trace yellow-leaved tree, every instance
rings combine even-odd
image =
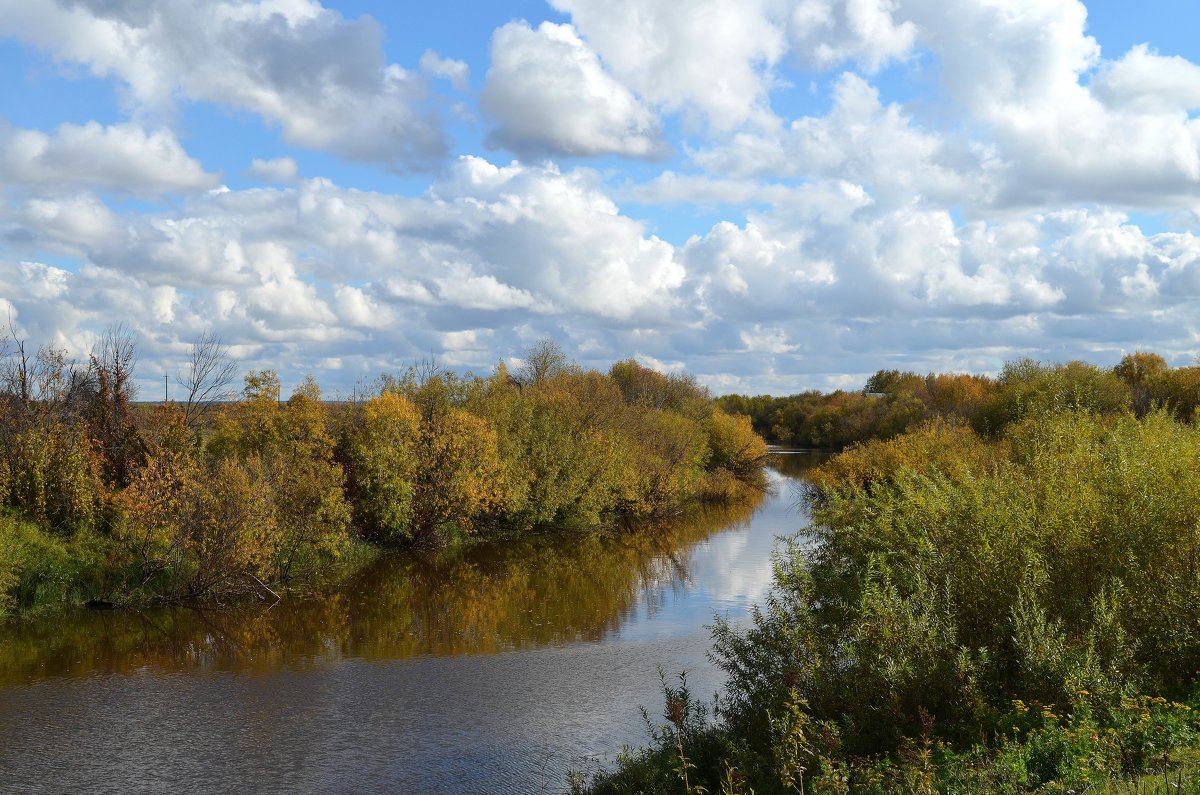
[[[357,526],[367,534],[386,541],[400,541],[410,537],[413,514],[414,483],[418,464],[417,447],[421,431],[421,418],[416,406],[404,396],[392,391],[387,391],[365,403],[347,430],[344,444],[350,490]]]
[[[119,498],[125,518],[121,536],[141,564],[141,580],[131,584],[134,589],[154,584],[154,590],[180,599],[255,589],[267,574],[279,546],[280,536],[270,487],[260,459],[256,454],[242,459],[223,457],[205,467],[186,454],[163,449],[151,456]]]
[[[728,414],[715,406],[705,425],[711,455],[707,463],[708,472],[703,488],[704,497],[711,500],[734,499],[744,494],[748,485],[765,487],[762,472],[768,449],[766,442],[754,432],[749,416]]]
[[[452,524],[461,532],[474,532],[478,515],[491,511],[502,499],[502,471],[498,454],[496,432],[486,421],[461,409],[450,408],[422,425],[417,446],[417,465],[414,483],[413,518],[414,535],[422,539],[429,539]]]
[[[625,437],[626,443],[633,451],[637,469],[634,497],[628,508],[634,515],[659,515],[676,511],[689,499],[696,496],[705,474],[705,467],[709,454],[706,436],[697,421],[673,412],[649,408],[639,408],[634,411]]]
[[[420,429],[413,449],[416,455],[412,505],[412,537],[421,541],[429,541],[448,531],[473,532],[481,516],[495,511],[505,501],[504,471],[500,461],[496,431],[492,424],[458,406],[461,383],[451,374],[431,373],[405,387],[420,417]]]
[[[271,370],[248,373],[242,400],[227,409],[218,419],[207,448],[211,460],[218,462],[231,457],[244,461],[257,456],[265,477],[264,487],[271,497],[279,530],[278,543],[274,556],[278,577],[288,578],[297,564],[312,566],[339,556],[349,542],[350,510],[343,491],[343,471],[334,459],[335,441],[329,430],[328,408],[321,400],[320,390],[310,375],[298,386],[286,404],[279,404],[280,388],[278,376]]]

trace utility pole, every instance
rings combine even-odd
[[[168,374],[164,374],[164,407],[169,401],[169,380],[168,382],[169,377]]]

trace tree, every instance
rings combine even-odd
[[[267,487],[273,501],[280,533],[275,558],[280,576],[288,577],[297,561],[312,562],[338,555],[348,541],[350,511],[344,497],[342,468],[334,460],[335,445],[328,426],[328,412],[315,382],[309,376],[283,407],[279,404],[280,386],[278,376],[270,369],[246,374],[242,400],[227,407],[217,419],[205,452],[211,460],[235,459],[244,461],[256,456],[260,460]]]
[[[1116,412],[1129,408],[1131,404],[1130,389],[1112,372],[1081,361],[1072,361],[1065,364],[1044,364],[1028,358],[1005,363],[990,404],[980,417],[979,424],[991,433],[997,433],[1009,424],[1027,417],[1046,416],[1063,412],[1082,411],[1100,414]]]
[[[1132,387],[1145,385],[1148,381],[1168,370],[1169,366],[1163,357],[1155,353],[1149,352],[1137,351],[1123,357],[1114,370],[1115,374],[1123,381]]]
[[[134,422],[130,405],[136,396],[136,386],[132,378],[137,359],[133,333],[121,323],[107,328],[90,353],[89,377],[91,396],[88,419],[92,434],[105,461],[105,475],[109,482],[120,488],[129,484],[133,470],[144,461],[146,451]]]
[[[656,409],[666,409],[686,414],[698,419],[708,411],[710,395],[707,389],[697,384],[693,376],[686,374],[664,374],[642,365],[633,358],[614,363],[609,372],[610,377],[616,382],[628,404]]]
[[[421,431],[421,415],[410,400],[394,392],[385,392],[365,404],[345,440],[348,477],[357,524],[368,534],[390,542],[410,537],[413,512],[414,481],[418,462],[415,448]]]
[[[1162,372],[1146,380],[1146,386],[1148,402],[1152,405],[1166,406],[1180,421],[1191,421],[1195,419],[1200,408],[1200,366],[1174,368]]]
[[[574,364],[560,346],[550,339],[542,339],[526,349],[523,358],[524,362],[518,372],[517,379],[524,387],[536,385],[559,374],[565,373],[575,368]]]
[[[265,464],[274,489],[277,515],[281,531],[281,546],[278,558],[280,575],[287,578],[297,560],[310,561],[339,556],[349,540],[350,510],[344,494],[344,473],[334,459],[335,443],[329,432],[327,407],[320,401],[321,391],[310,375],[297,388],[278,417],[279,444]]]
[[[1125,355],[1114,369],[1114,373],[1130,388],[1134,410],[1140,417],[1150,410],[1152,402],[1151,391],[1170,369],[1165,359],[1157,354],[1150,352],[1137,351],[1134,353]]]
[[[894,370],[879,370],[869,378],[863,390],[864,394],[879,394],[894,395],[901,392],[907,392],[919,395],[923,394],[925,386],[925,379],[913,372],[905,372]]]
[[[142,578],[134,587],[142,587],[161,575],[166,576],[168,593],[177,598],[189,598],[254,589],[276,556],[281,543],[272,487],[257,454],[242,459],[224,458],[212,462],[205,468],[187,456],[163,451],[150,459],[119,498],[127,519],[120,532],[140,563]]]
[[[176,381],[186,391],[183,406],[184,425],[193,429],[207,416],[214,404],[225,402],[234,398],[236,393],[232,386],[236,377],[237,367],[229,358],[219,336],[205,329],[192,345],[189,360],[189,369],[185,375],[176,377]]]
[[[0,339],[0,452],[3,486],[0,490],[0,503],[13,506],[44,527],[64,536],[98,524],[106,494],[102,476],[104,463],[93,441],[97,437],[80,413],[94,397],[94,384],[69,361],[64,350],[44,345],[32,355],[10,322],[9,335]]]
[[[471,532],[478,515],[491,509],[500,502],[502,470],[498,454],[496,432],[486,421],[460,409],[450,408],[422,424],[416,451],[417,455],[416,476],[414,482],[413,515],[414,535],[424,540],[431,540],[448,525],[453,524],[462,532]]]
[[[707,429],[711,456],[708,464],[711,469],[723,468],[738,476],[748,478],[760,470],[768,453],[767,443],[753,431],[749,417],[742,415],[730,415],[718,409],[714,411],[707,425]]]
[[[645,408],[635,410],[624,441],[632,450],[637,473],[634,503],[629,506],[634,514],[659,515],[679,510],[682,504],[694,495],[704,475],[704,468],[709,456],[706,434],[696,421],[676,413]]]

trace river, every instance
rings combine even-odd
[[[638,706],[661,713],[658,665],[670,674],[686,669],[693,693],[707,698],[721,686],[721,673],[706,658],[714,615],[742,622],[770,585],[774,539],[803,527],[796,486],[814,455],[776,455],[769,473],[774,489],[758,503],[736,508],[707,509],[669,526],[637,534],[555,534],[415,557],[386,555],[331,593],[266,605],[103,612],[75,611],[0,626],[0,790],[6,792],[553,793],[565,790],[567,770],[590,770],[611,762],[623,744],[642,745],[647,732]]]

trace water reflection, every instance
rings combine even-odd
[[[673,608],[683,611],[677,618],[698,627],[711,619],[712,612],[754,600],[767,585],[761,564],[756,570],[736,565],[750,541],[746,530],[763,497],[739,505],[700,508],[681,520],[637,532],[542,536],[420,556],[385,555],[337,590],[317,598],[289,598],[274,606],[253,603],[220,608],[168,608],[138,612],[72,612],[12,624],[0,633],[0,684],[13,684],[50,676],[75,676],[159,669],[168,671],[297,669],[355,656],[370,660],[502,652],[529,647],[647,636],[646,628],[628,626],[661,618]],[[793,477],[811,463],[809,455],[786,455],[777,457],[777,470]],[[691,611],[681,597],[698,588]],[[775,476],[776,488],[787,488],[788,477]]]

